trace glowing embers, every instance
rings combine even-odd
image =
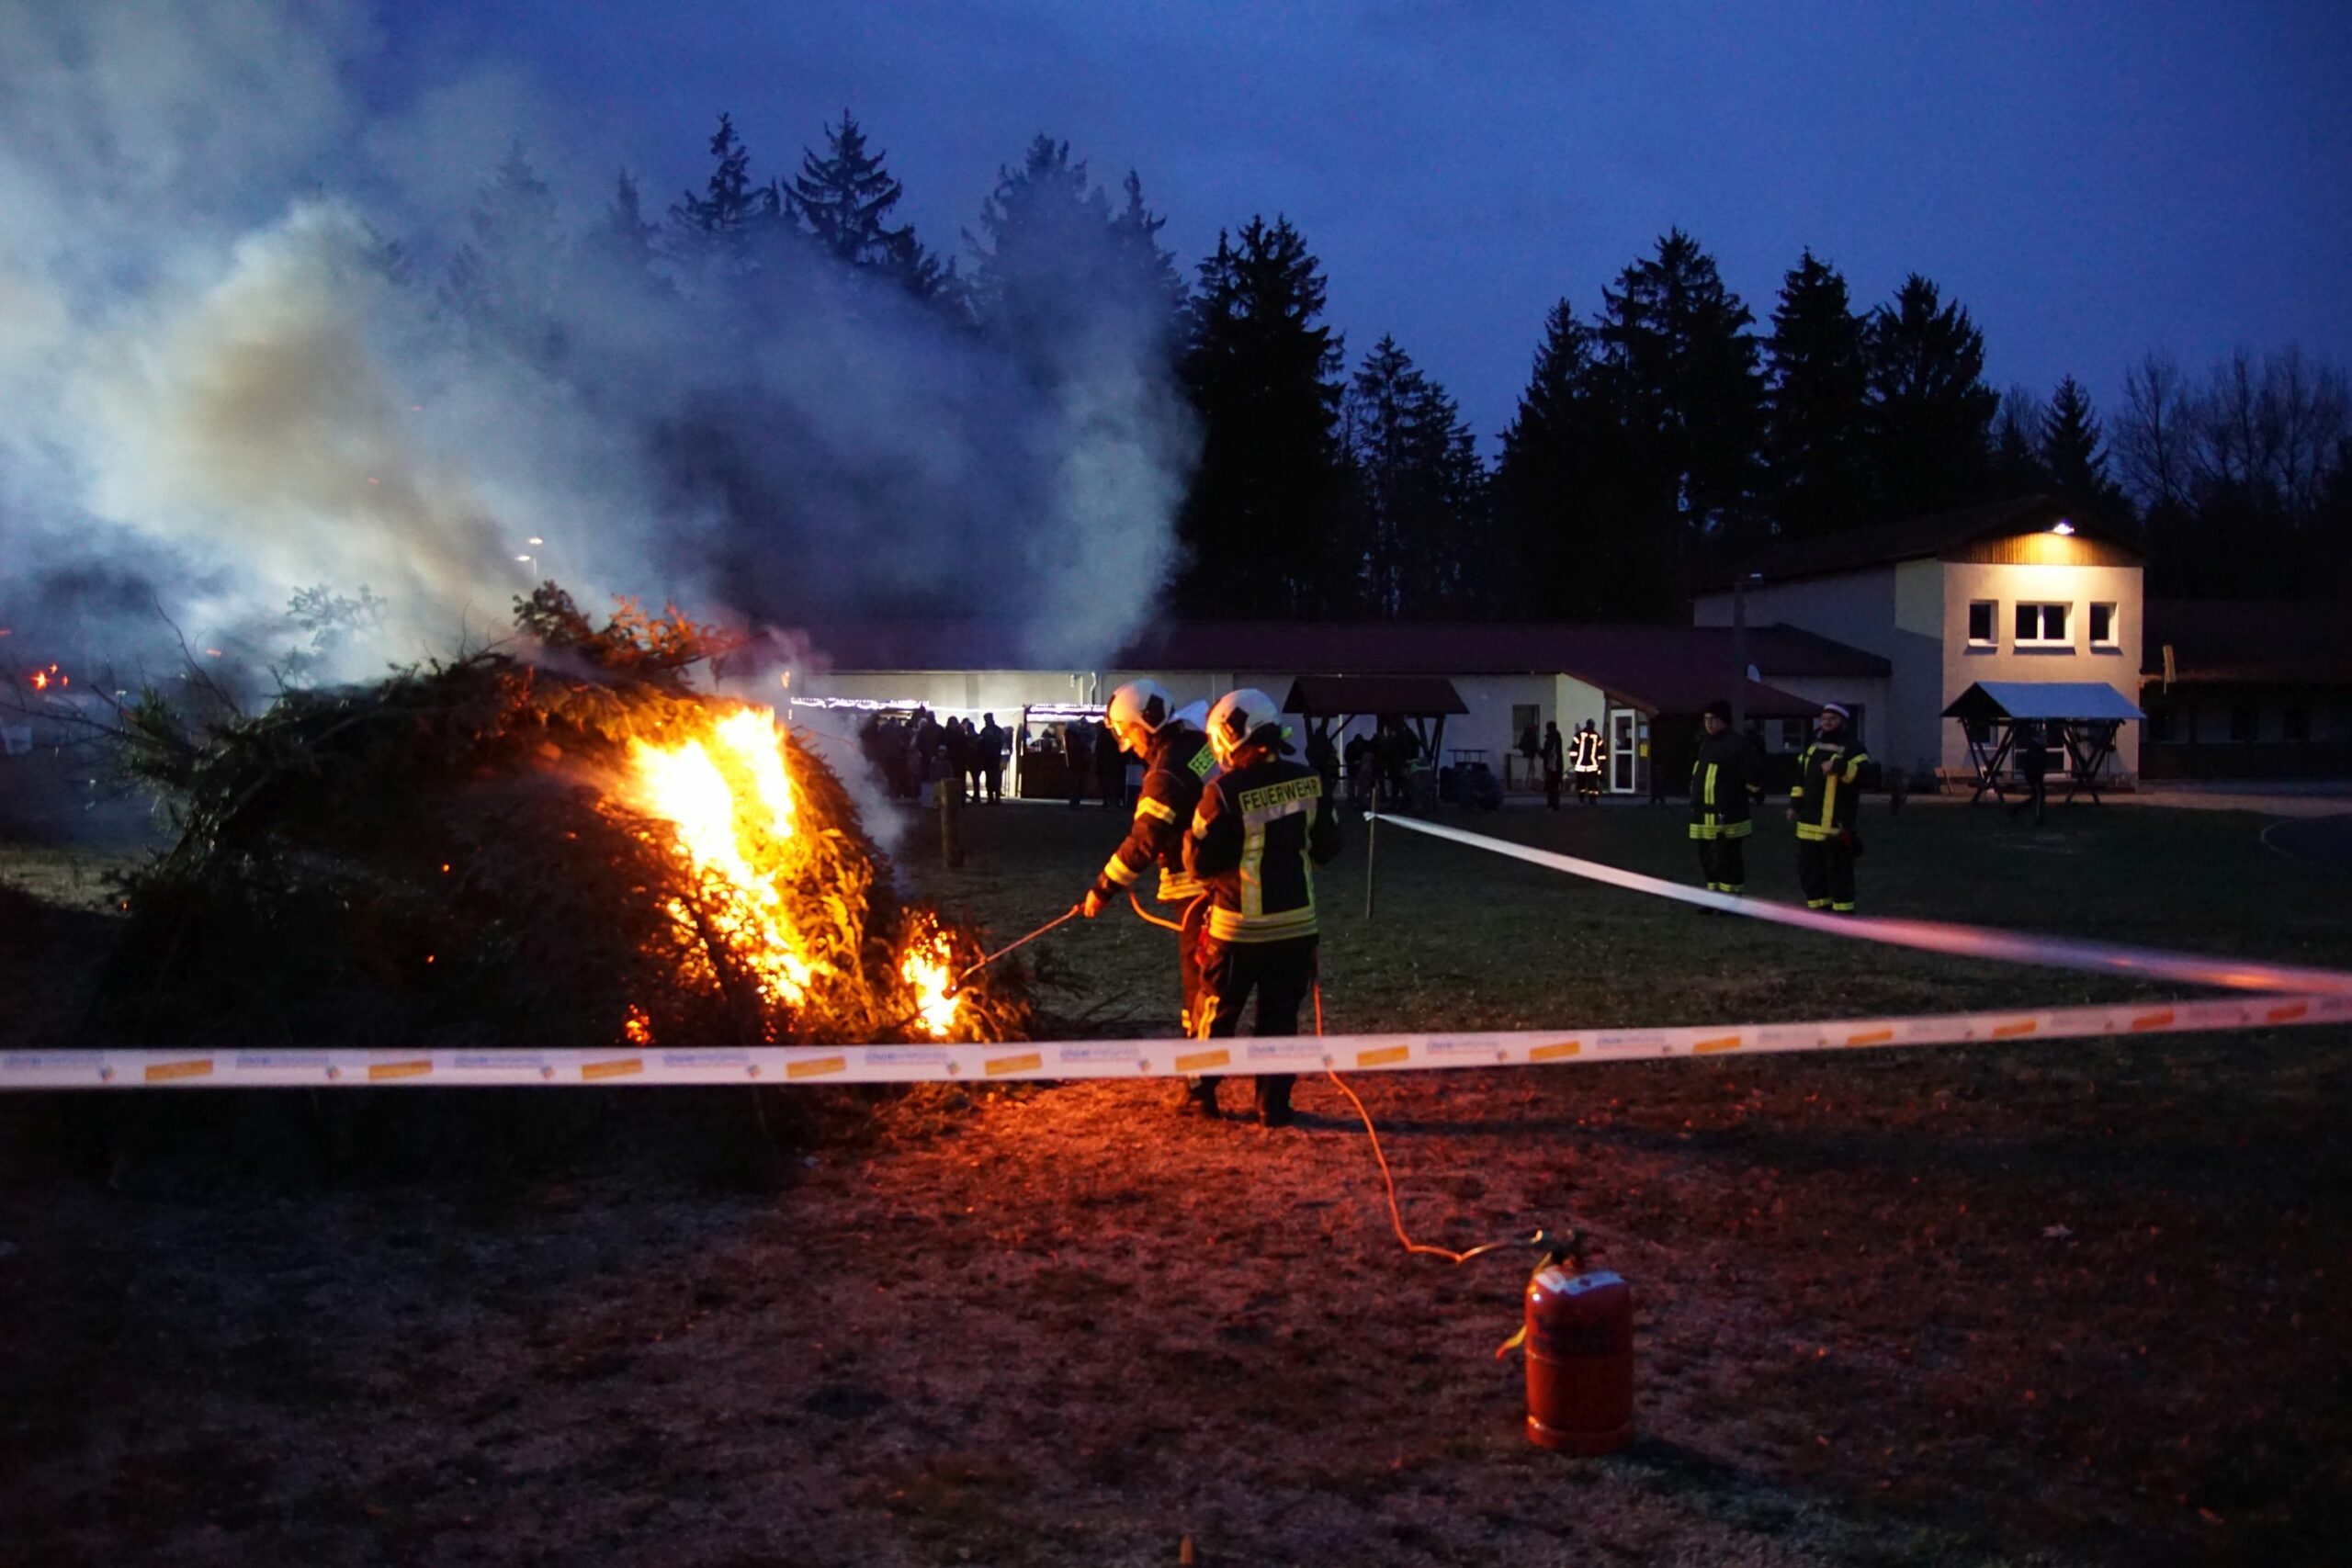
[[[788,917],[785,887],[789,874],[795,827],[783,756],[785,741],[772,712],[746,707],[714,724],[707,740],[694,738],[669,748],[632,739],[629,750],[643,809],[670,824],[698,874],[703,896],[694,904],[673,899],[671,911],[681,922],[714,933],[748,973],[767,1004],[795,1005],[803,1000],[816,970]]]
[[[913,933],[900,964],[900,975],[913,992],[918,1005],[914,1021],[933,1038],[944,1038],[955,1026],[959,1004],[952,990],[954,983],[953,954],[948,936],[925,917],[914,921]]]
[[[71,686],[71,678],[53,662],[45,667],[33,670],[27,676],[28,682],[33,691],[44,692],[52,688],[62,689]]]

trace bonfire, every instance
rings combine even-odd
[[[175,818],[176,843],[126,884],[127,927],[110,965],[101,1022],[131,1037],[402,1046],[708,1045],[1018,1038],[1029,1022],[1018,976],[980,976],[959,990],[955,976],[980,955],[976,940],[934,911],[901,900],[842,782],[766,708],[696,692],[690,673],[718,649],[712,633],[676,614],[650,617],[628,604],[600,629],[551,583],[516,605],[522,645],[402,671],[369,686],[288,694],[258,717],[225,713],[201,724],[152,694],[126,711],[125,757],[132,774],[159,787]]]

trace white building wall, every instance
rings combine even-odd
[[[1974,682],[1989,681],[2103,682],[2136,705],[2139,698],[2143,629],[2143,570],[2136,567],[1944,563],[1941,588],[1946,625],[1951,628],[1944,648],[1941,704],[1947,705]],[[2069,605],[2067,644],[2052,648],[2020,648],[2015,638],[2015,606],[2020,603],[2062,603]],[[1979,600],[1995,603],[1993,647],[1972,647],[1967,637],[1969,604]],[[2115,646],[2095,648],[2090,642],[2090,604],[2117,604]],[[2119,732],[2115,768],[2127,774],[2139,773],[2140,724],[2127,722]],[[1957,722],[1943,721],[1942,766],[1966,766],[1966,744]]]
[[[1800,680],[1761,669],[1766,682],[1810,698],[1862,702],[1870,705],[1868,743],[1882,764],[1917,771],[1934,767],[1939,760],[1943,636],[1938,615],[1940,564],[1930,561],[1876,567],[1829,577],[1750,585],[1746,593],[1746,619],[1752,627],[1785,623],[1889,660],[1893,673],[1886,678]],[[1703,596],[1694,604],[1693,621],[1698,626],[1728,626],[1733,623],[1731,594],[1723,592]]]

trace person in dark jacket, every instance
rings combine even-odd
[[[1107,809],[1116,809],[1125,803],[1126,772],[1125,759],[1119,739],[1107,720],[1096,728],[1093,763],[1096,787],[1102,806]]]
[[[1205,782],[1216,767],[1206,738],[1177,716],[1173,700],[1156,682],[1142,680],[1121,686],[1114,694],[1104,721],[1125,750],[1144,759],[1145,773],[1130,828],[1080,902],[1081,912],[1091,919],[1123,890],[1133,890],[1147,873],[1158,868],[1157,897],[1161,903],[1177,905],[1181,1025],[1189,1036],[1200,988],[1200,938],[1207,918],[1205,889],[1184,865],[1184,840]],[[1215,1089],[1193,1079],[1177,1109],[1215,1112]]]
[[[1857,909],[1853,869],[1860,846],[1856,826],[1859,794],[1879,783],[1879,767],[1847,732],[1851,715],[1842,704],[1825,703],[1815,737],[1799,757],[1796,781],[1791,790],[1789,814],[1796,825],[1799,874],[1808,908],[1849,914]]]
[[[2048,742],[2041,725],[2029,721],[2016,726],[2012,744],[2018,773],[2023,782],[2025,793],[2008,809],[2012,818],[2030,807],[2037,827],[2043,824],[2048,774]]]
[[[1007,749],[1007,731],[998,725],[991,711],[983,715],[983,725],[978,735],[978,754],[987,798],[990,803],[1001,803],[1002,776]]]
[[[1542,761],[1547,804],[1550,809],[1559,810],[1562,784],[1566,768],[1564,741],[1555,722],[1546,721],[1542,749]]]
[[[1690,839],[1697,844],[1704,885],[1712,891],[1738,895],[1745,891],[1744,844],[1753,830],[1752,806],[1763,792],[1759,753],[1750,739],[1731,730],[1732,710],[1728,702],[1719,699],[1705,705],[1702,720],[1703,729],[1690,779]]]
[[[1186,866],[1210,894],[1207,924],[1202,946],[1202,999],[1193,1020],[1195,1039],[1232,1038],[1243,1007],[1255,993],[1257,1036],[1290,1036],[1297,1033],[1299,1011],[1314,987],[1318,940],[1313,870],[1333,859],[1340,848],[1339,821],[1317,773],[1285,757],[1279,707],[1264,692],[1245,688],[1223,698],[1209,714],[1208,737],[1224,771],[1204,785],[1185,841]],[[1272,1128],[1290,1122],[1293,1074],[1260,1076],[1254,1085],[1260,1124]]]
[[[1062,728],[1068,804],[1072,810],[1080,807],[1092,776],[1094,738],[1092,727],[1081,719],[1066,723]]]

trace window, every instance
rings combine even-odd
[[[1522,745],[1531,731],[1535,732],[1540,741],[1542,723],[1540,704],[1514,704],[1511,707],[1510,732],[1511,744],[1515,747]]]
[[[2289,741],[2300,742],[2308,741],[2310,738],[2309,710],[2300,706],[2288,706],[2282,712],[2283,739]]]
[[[2071,646],[2068,626],[2070,605],[2065,604],[2020,604],[2015,607],[2015,643],[2020,647],[2044,647]]]
[[[1792,754],[1802,750],[1809,739],[1808,722],[1801,718],[1783,718],[1781,722],[1780,750]]]
[[[2115,604],[2093,603],[2089,606],[2089,643],[2096,648],[2115,648],[2120,644]]]
[[[1968,605],[1968,644],[1973,647],[1996,647],[1996,603],[1993,601],[1974,601]]]

